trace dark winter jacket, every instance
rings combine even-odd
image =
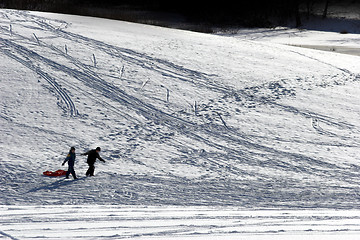
[[[76,157],[76,154],[71,152],[72,151],[70,151],[65,160],[63,164],[65,164],[67,161],[69,166],[74,166]]]
[[[91,150],[81,155],[86,155],[88,156],[87,161],[88,164],[93,166],[96,161],[96,159],[100,159],[99,160],[104,162],[106,161],[102,159],[99,154],[95,149]]]

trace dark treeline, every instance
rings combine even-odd
[[[301,26],[301,14],[310,15],[313,4],[323,5],[324,12],[322,16],[326,17],[328,7],[336,1],[332,0],[273,0],[263,1],[257,0],[245,1],[223,0],[219,1],[191,0],[172,1],[166,0],[65,0],[0,0],[0,7],[9,8],[33,10],[46,11],[84,15],[89,15],[136,21],[136,19],[128,19],[120,11],[129,10],[142,10],[146,11],[176,13],[184,16],[188,21],[201,23],[225,25],[239,25],[251,27],[266,27],[284,24],[289,21],[295,22],[297,26]],[[359,2],[359,0],[354,0],[351,2]],[[100,9],[102,11],[95,11]]]

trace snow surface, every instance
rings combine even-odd
[[[267,231],[274,233],[276,239],[286,236],[322,236],[334,233],[338,236],[359,237],[358,212],[360,205],[359,185],[360,93],[360,58],[355,56],[289,46],[289,37],[274,32],[274,38],[267,38],[264,31],[259,39],[249,38],[251,34],[233,37],[197,33],[104,19],[55,14],[7,10],[0,10],[0,137],[0,195],[1,215],[0,236],[16,239],[36,237],[50,239],[59,232],[70,235],[54,236],[62,238],[77,237],[76,232],[107,238],[138,237],[176,237],[190,231],[188,235],[202,239],[245,236],[249,239],[268,236]],[[59,169],[71,145],[75,146],[78,154],[75,169],[81,179],[75,181],[42,176],[42,171]],[[81,153],[98,146],[104,150],[100,153],[107,163],[97,163],[94,178],[84,178],[87,165]],[[151,227],[136,228],[142,224],[156,225],[158,219],[142,217],[128,229],[121,229],[121,224],[139,213],[149,215],[148,208],[159,215],[159,230]],[[193,215],[204,215],[209,224],[202,228],[180,214],[194,209]],[[293,228],[285,226],[288,220],[284,218],[277,223],[277,216],[289,213],[297,222]],[[269,225],[253,225],[252,221],[263,220],[261,209],[279,209],[262,211],[269,216]],[[88,223],[103,223],[105,229],[112,228],[110,236],[100,231],[101,225],[88,231]],[[305,31],[307,44],[317,45],[315,33]],[[337,35],[350,44],[359,39],[358,35]],[[225,218],[221,215],[251,216],[242,229],[242,217]],[[160,215],[170,209],[169,215],[181,215],[179,222]],[[319,208],[326,212],[317,229],[316,216],[323,213]],[[37,219],[37,212],[45,212],[45,218]],[[307,220],[314,231],[304,229]],[[320,36],[329,37],[334,33],[322,32]],[[84,211],[94,216],[88,222]],[[22,231],[24,226],[37,231]],[[113,210],[120,218],[108,214]],[[13,218],[16,213],[22,214],[20,218]],[[69,228],[79,221],[79,227]],[[57,212],[65,217],[57,219]],[[212,227],[224,224],[225,228]]]
[[[0,236],[7,237],[11,239],[124,239],[174,239],[178,240],[191,239],[201,240],[216,239],[248,239],[252,240],[259,239],[306,239],[358,239],[360,227],[359,216],[360,212],[356,210],[257,210],[248,210],[226,207],[176,207],[172,206],[150,207],[130,206],[126,207],[112,206],[58,206],[6,206],[0,207],[0,216],[1,225]]]

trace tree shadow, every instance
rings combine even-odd
[[[301,28],[304,29],[318,31],[335,32],[343,34],[351,33],[354,34],[359,34],[360,32],[360,20],[356,19],[334,18],[329,18],[323,19],[322,17],[318,16],[312,16],[308,19],[304,19]]]

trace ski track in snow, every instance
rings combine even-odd
[[[47,239],[167,239],[243,239],[286,239],[291,236],[295,237],[317,239],[355,239],[360,230],[359,217],[359,212],[355,210],[340,211],[330,210],[281,210],[277,209],[269,210],[247,210],[235,208],[180,207],[145,207],[107,206],[78,206],[0,206],[0,214],[0,238],[4,237],[12,239],[32,239],[36,238]]]
[[[16,44],[13,43],[5,39],[1,39],[3,44],[3,53],[17,61],[25,66],[31,70],[35,72],[49,83],[65,103],[67,112],[68,111],[71,116],[76,116],[77,112],[75,106],[73,102],[69,96],[59,85],[51,76],[34,65],[34,63],[39,62],[35,60],[40,60],[46,64],[51,66],[52,62],[49,60],[43,60],[42,57],[37,54],[36,53]],[[15,51],[15,55],[11,53],[11,50]]]
[[[0,52],[24,66],[47,83],[50,90],[58,98],[58,105],[64,112],[64,120],[83,122],[92,126],[96,125],[109,136],[102,136],[103,139],[115,141],[122,137],[127,140],[112,144],[106,153],[112,161],[113,171],[102,170],[99,179],[80,179],[74,182],[37,176],[43,170],[31,165],[32,173],[27,174],[27,166],[17,167],[10,160],[0,164],[2,175],[0,181],[6,187],[1,187],[2,204],[22,204],[26,203],[47,204],[103,204],[228,205],[267,207],[271,206],[290,207],[335,207],[344,208],[359,207],[359,165],[355,163],[343,163],[328,160],[327,155],[308,154],[305,147],[290,151],[286,145],[338,148],[345,147],[349,149],[358,148],[359,144],[354,138],[360,135],[359,125],[309,108],[291,105],[289,101],[306,88],[321,88],[320,84],[302,79],[277,79],[263,83],[255,82],[248,86],[235,88],[222,80],[218,73],[197,70],[129,48],[116,46],[66,30],[71,23],[40,17],[27,12],[6,10],[0,23]],[[251,132],[238,127],[236,122],[228,122],[234,111],[230,104],[244,112],[256,115],[260,111],[269,109],[288,118],[292,117],[300,122],[307,120],[311,129],[310,120],[316,118],[319,124],[312,129],[318,136],[308,140],[267,135],[255,130]],[[184,111],[187,107],[161,99],[161,94],[147,86],[152,83],[168,91],[178,85],[196,92],[207,92],[218,99],[205,99],[198,109],[185,96],[182,104],[194,107],[194,112]],[[333,71],[323,82],[329,86],[342,86],[359,81],[359,76],[346,69],[294,50],[287,52]],[[47,137],[56,135],[60,138],[78,138],[71,135],[71,131],[62,132],[19,122],[2,110],[0,120],[6,124]],[[165,166],[136,158],[157,150],[156,146],[164,146],[169,155],[158,155],[169,159],[156,159]],[[117,173],[118,166],[127,164],[140,168],[153,174],[143,174]],[[96,66],[82,55],[94,55],[100,60],[111,59],[111,63]],[[62,42],[79,50],[82,54],[67,53],[61,49]],[[126,67],[125,77],[115,73],[114,62]],[[188,168],[197,170],[195,179],[178,173]],[[89,140],[79,134],[78,144],[83,148],[88,148]],[[88,119],[95,116],[95,108],[102,109],[101,116],[92,122]],[[11,170],[26,175],[22,181],[12,175]],[[52,199],[52,194],[61,195],[61,199]],[[181,93],[172,90],[170,96]],[[150,84],[146,82],[145,76],[149,76]],[[13,158],[23,160],[20,155]],[[93,106],[83,106],[90,102]],[[171,172],[166,166],[173,167]]]

